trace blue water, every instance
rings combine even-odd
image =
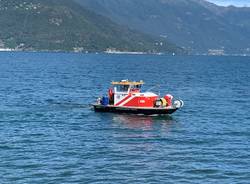
[[[19,53],[0,53],[0,183],[34,183],[38,184],[51,183],[158,183],[250,183],[250,57],[186,57],[154,56],[105,55],[49,53]],[[145,80],[144,90],[160,83],[161,89],[154,89],[162,95],[169,93],[185,101],[185,107],[171,116],[156,117],[94,113],[87,105],[94,101],[96,97],[106,92],[110,81],[119,79]]]

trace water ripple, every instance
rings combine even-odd
[[[250,136],[249,112],[250,90],[249,74],[250,64],[247,57],[197,57],[141,56],[105,55],[50,53],[0,53],[0,161],[1,183],[175,183],[249,183],[250,177],[250,144],[249,140]],[[88,105],[97,97],[106,92],[111,80],[119,80],[125,78],[139,80],[144,79],[146,83],[145,90],[158,83],[162,86],[158,92],[162,94],[171,93],[185,101],[186,106],[172,116],[166,116],[158,117],[94,113]]]

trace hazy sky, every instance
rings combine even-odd
[[[250,0],[208,0],[208,1],[221,5],[229,6],[228,5],[243,6],[250,6]]]

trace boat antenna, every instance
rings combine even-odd
[[[147,92],[151,91],[153,89],[158,88],[159,91],[158,92],[160,95],[160,85],[158,84],[150,88],[145,92]]]
[[[160,85],[158,85],[158,96],[160,97],[161,96],[160,93]]]

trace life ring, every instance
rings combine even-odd
[[[184,106],[184,102],[181,100],[176,100],[175,102],[174,100],[174,105],[176,108],[180,108]]]
[[[184,105],[184,101],[180,100],[179,100],[181,103],[181,107],[185,106]]]

